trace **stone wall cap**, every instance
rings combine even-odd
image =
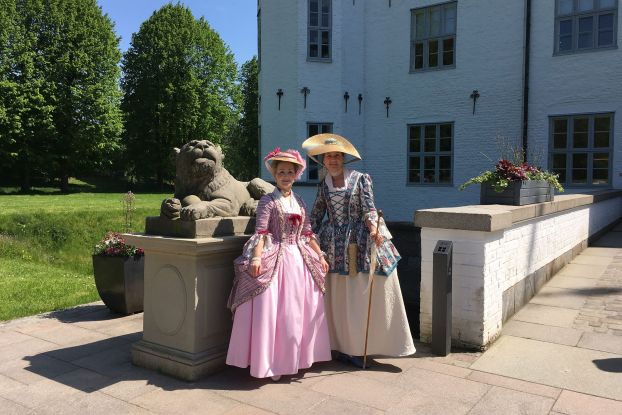
[[[588,193],[556,195],[552,202],[544,202],[520,206],[504,205],[473,205],[419,210],[415,212],[414,219],[415,226],[433,228],[456,229],[474,231],[493,232],[511,227],[514,223],[597,203],[613,198],[622,197],[622,190],[608,190],[604,189]]]

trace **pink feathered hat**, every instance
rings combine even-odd
[[[275,177],[275,169],[278,161],[283,161],[290,162],[298,166],[296,169],[296,175],[295,179],[298,180],[301,176],[306,167],[306,163],[297,150],[290,149],[283,151],[278,147],[266,155],[264,158],[264,163],[269,172]]]

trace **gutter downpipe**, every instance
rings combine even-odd
[[[523,95],[522,144],[524,155],[524,161],[527,161],[528,153],[528,134],[529,100],[529,83],[530,45],[531,10],[531,0],[525,0],[525,10],[524,33],[525,31],[524,40],[524,54],[523,58],[524,62],[523,75]]]

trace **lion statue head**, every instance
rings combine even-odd
[[[175,191],[176,197],[181,198],[191,194],[196,195],[205,200],[205,194],[199,194],[206,190],[206,186],[214,181],[214,179],[220,175],[224,168],[223,164],[224,156],[220,147],[207,140],[192,140],[179,149],[175,149],[176,155],[176,168]]]

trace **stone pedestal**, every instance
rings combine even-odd
[[[193,381],[205,375],[216,372],[224,367],[232,323],[232,316],[226,305],[234,277],[233,260],[241,254],[243,246],[250,236],[239,235],[188,239],[136,234],[125,235],[128,243],[141,247],[145,250],[143,339],[133,345],[132,358],[134,364],[161,372],[184,380]]]

